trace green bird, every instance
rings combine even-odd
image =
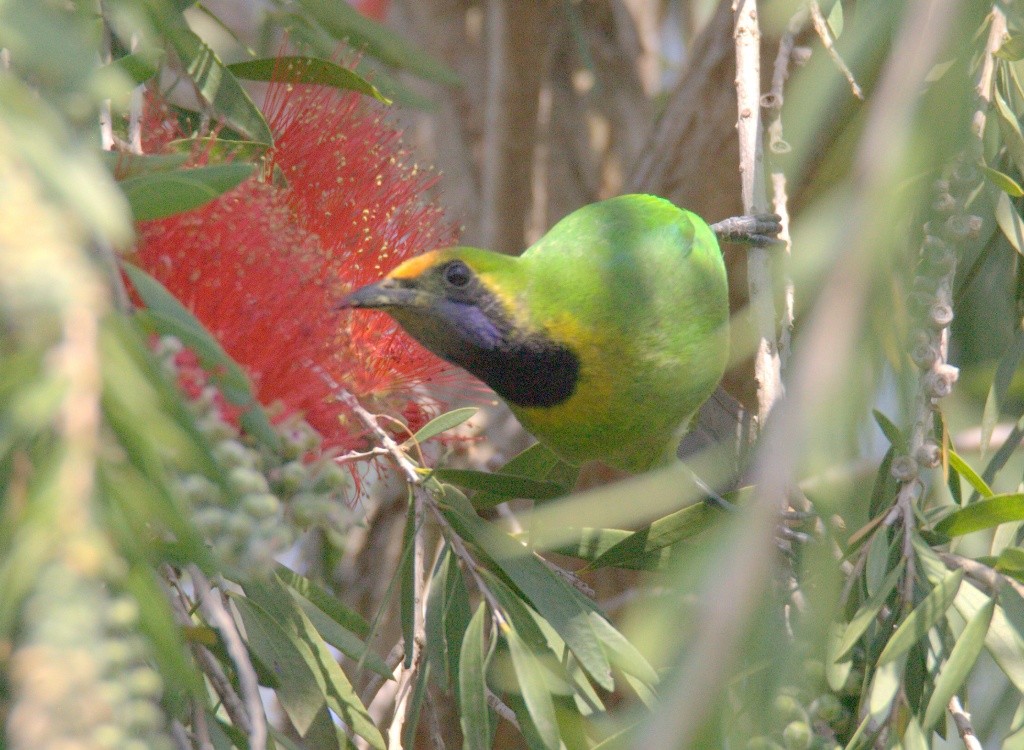
[[[727,363],[729,311],[725,265],[714,230],[697,215],[651,195],[625,195],[589,205],[569,214],[517,258],[467,246],[438,249],[405,261],[379,282],[356,290],[342,301],[341,307],[384,309],[427,349],[481,379],[505,401],[525,428],[564,460],[577,465],[594,459],[629,472],[641,472],[671,458],[691,418],[718,385]]]

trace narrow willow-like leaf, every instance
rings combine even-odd
[[[881,412],[873,409],[872,413],[878,426],[889,441],[893,448],[902,453],[907,452],[907,440],[903,433],[896,424]]]
[[[475,407],[463,407],[442,414],[432,419],[415,433],[409,442],[424,442],[438,435],[461,425],[476,415],[479,409]]]
[[[957,640],[946,662],[935,679],[934,688],[922,721],[923,730],[930,730],[944,717],[948,703],[964,683],[982,651],[995,609],[995,600],[989,600],[969,621]]]
[[[1024,494],[1020,493],[996,495],[977,501],[947,515],[935,525],[935,531],[953,537],[986,529],[1004,523],[1024,520]]]
[[[1018,547],[1006,547],[1000,553],[993,566],[998,571],[1014,578],[1020,581],[1024,581],[1024,548]]]
[[[1014,62],[1024,59],[1024,34],[1017,33],[1004,41],[1002,45],[994,54],[998,57],[1008,61]]]
[[[189,28],[181,14],[174,12],[159,0],[151,0],[147,3],[149,16],[162,35],[167,39],[182,62],[186,73],[194,83],[197,94],[234,130],[246,139],[268,144],[273,144],[273,135],[264,117],[235,76],[223,63],[211,47]]]
[[[566,488],[556,483],[503,473],[494,473],[472,470],[441,468],[433,473],[438,479],[467,489],[486,492],[491,496],[497,497],[501,503],[514,498],[531,499],[552,499],[566,494]],[[481,505],[474,497],[471,501],[475,508],[490,507]]]
[[[346,40],[355,47],[364,47],[368,53],[385,63],[401,68],[427,79],[447,85],[460,85],[459,76],[447,66],[384,26],[364,16],[347,3],[330,0],[298,0],[308,13],[327,31],[338,40]]]
[[[142,317],[144,312],[136,313],[144,322],[148,322],[156,332],[176,336],[196,354],[210,378],[220,389],[228,401],[243,409],[241,420],[244,428],[272,451],[280,450],[280,438],[272,426],[263,408],[255,398],[247,376],[195,316],[158,281],[140,268],[124,261],[121,266],[147,308],[148,319]]]
[[[486,614],[485,603],[481,602],[471,620],[465,634],[460,652],[459,667],[460,721],[466,750],[491,750],[490,710],[487,701],[487,688],[485,678],[487,665],[486,660],[488,651],[484,626]]]
[[[531,479],[553,482],[565,488],[564,495],[570,491],[578,479],[579,469],[563,461],[547,447],[539,443],[535,443],[508,461],[498,472],[505,474],[526,477]],[[480,491],[474,498],[474,506],[478,508],[492,507],[507,500],[505,496]]]
[[[283,56],[274,58],[263,58],[230,64],[225,67],[241,79],[266,81],[277,80],[292,83],[318,84],[344,90],[352,90],[372,97],[387,105],[392,102],[375,87],[354,71],[321,58],[300,56]]]
[[[326,702],[325,696],[309,663],[311,656],[306,648],[262,609],[246,597],[237,596],[233,599],[244,624],[249,648],[264,665],[273,673],[276,684],[276,695],[282,707],[300,735],[305,735],[317,715]]]
[[[877,662],[879,667],[890,663],[906,652],[926,635],[929,629],[935,625],[952,605],[964,576],[964,570],[957,570],[951,572],[924,597],[921,601],[907,616],[889,639]]]
[[[309,579],[280,564],[275,569],[276,574],[281,581],[300,595],[315,605],[337,623],[362,639],[368,638],[370,634],[370,625],[359,613],[349,608],[329,592]]]
[[[403,552],[400,562],[399,574],[400,586],[400,618],[404,644],[404,664],[407,669],[411,667],[414,654],[416,593],[416,577],[422,573],[416,570],[416,557],[414,550],[416,535],[420,531],[416,528],[415,503],[410,490],[406,518],[403,533]]]
[[[1008,105],[997,87],[993,93],[993,101],[1004,143],[1018,171],[1024,173],[1024,138],[1018,118]]]
[[[320,609],[293,589],[289,590],[298,605],[325,642],[337,649],[358,664],[362,665],[386,679],[393,679],[392,671],[381,657],[373,651],[356,635],[339,624]]]
[[[647,527],[632,534],[606,551],[591,564],[590,568],[615,567],[634,567],[639,560],[649,559],[650,555],[700,533],[713,525],[724,512],[704,501],[698,502],[655,521]]]
[[[431,580],[425,623],[427,640],[426,647],[428,658],[435,665],[434,673],[445,686],[454,686],[458,697],[458,675],[462,643],[471,615],[469,599],[462,572],[447,546],[441,556]]]
[[[1009,196],[1001,191],[996,201],[995,216],[997,224],[1006,238],[1018,253],[1024,254],[1024,222],[1014,206]]]
[[[560,747],[560,734],[553,701],[547,685],[542,666],[513,628],[504,629],[503,635],[509,648],[513,666],[523,699],[533,724],[547,749],[556,750]]]
[[[154,220],[185,212],[203,205],[235,187],[253,174],[254,165],[242,163],[231,163],[169,171],[157,171],[126,178],[119,183],[127,198],[136,221]]]
[[[145,49],[125,55],[110,63],[104,67],[119,71],[128,77],[137,85],[145,82],[157,74],[164,57],[163,51],[158,49]]]
[[[290,640],[311,671],[328,707],[337,714],[351,731],[363,738],[373,747],[384,750],[385,746],[384,740],[337,661],[313,625],[279,579],[272,577],[260,582],[252,581],[245,583],[246,600],[273,619]],[[239,602],[243,597],[236,597],[234,601]]]
[[[557,631],[589,674],[605,689],[611,690],[614,686],[608,661],[589,620],[593,606],[584,604],[569,585],[555,574],[521,544],[496,527],[474,516],[470,517],[451,509],[444,509],[445,516],[459,534],[482,550],[511,582],[518,588],[532,605]]]
[[[959,474],[983,497],[988,498],[993,497],[994,493],[989,486],[975,470],[958,454],[952,450],[948,450],[949,465]]]
[[[1012,178],[1004,173],[985,165],[980,165],[980,168],[985,176],[998,188],[1011,197],[1016,198],[1024,196],[1024,189]]]
[[[872,622],[876,620],[879,612],[899,580],[905,568],[905,561],[901,559],[895,568],[890,571],[881,584],[865,603],[861,606],[844,630],[837,646],[833,660],[837,662],[843,659],[860,639]]]

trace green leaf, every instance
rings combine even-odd
[[[396,34],[386,27],[364,16],[347,3],[330,0],[299,0],[300,4],[325,30],[339,40],[346,40],[356,48],[365,48],[369,54],[390,65],[401,68],[427,79],[447,85],[460,85],[460,79],[455,72],[438,60]]]
[[[124,179],[119,183],[127,198],[136,221],[154,220],[185,212],[203,205],[234,188],[253,174],[255,168],[252,164],[232,163],[165,172],[153,172]]]
[[[326,643],[336,648],[359,665],[363,665],[385,679],[393,679],[392,671],[384,660],[353,633],[339,624],[306,598],[293,589],[289,590],[299,606]]]
[[[273,145],[273,136],[266,121],[261,113],[233,73],[227,69],[212,48],[189,28],[180,13],[173,13],[161,2],[151,0],[147,4],[150,17],[153,23],[168,40],[182,62],[187,74],[195,84],[196,93],[234,130],[247,139]]]
[[[123,56],[104,67],[121,72],[138,85],[144,83],[157,74],[165,56],[163,50],[157,49],[144,49]]]
[[[969,621],[957,640],[946,662],[936,678],[932,694],[927,706],[922,724],[924,730],[930,730],[943,718],[949,701],[963,685],[981,653],[995,611],[995,601],[990,599]]]
[[[459,426],[475,416],[479,410],[477,407],[465,407],[450,411],[435,417],[417,431],[408,442],[424,442],[442,433]]]
[[[488,649],[484,625],[486,614],[485,602],[481,602],[471,620],[465,634],[460,651],[459,668],[460,721],[464,739],[464,747],[468,750],[491,750],[490,710],[487,701],[487,688],[485,678],[487,666]]]
[[[997,87],[993,92],[993,99],[998,117],[1001,132],[1007,149],[1018,171],[1024,173],[1024,138],[1019,121],[1002,96]]]
[[[225,67],[240,79],[266,81],[277,80],[289,83],[318,84],[345,90],[352,90],[372,97],[386,104],[392,103],[379,90],[354,71],[321,58],[300,56],[283,56],[275,58],[264,58],[230,64]]]
[[[1006,547],[1000,553],[998,558],[995,562],[993,567],[998,571],[1019,580],[1024,580],[1024,550],[1020,547]]]
[[[859,609],[843,632],[835,651],[833,662],[839,662],[846,656],[867,630],[871,623],[876,620],[879,612],[898,582],[905,569],[905,560],[901,559],[896,566],[890,571],[881,584],[864,604]]]
[[[158,172],[164,172],[177,169],[186,164],[190,157],[190,153],[148,154],[137,154],[119,151],[101,151],[99,155],[109,169],[123,180],[130,177]]]
[[[1018,253],[1024,254],[1024,223],[1008,195],[1001,191],[996,201],[995,216],[997,223],[1004,235]]]
[[[994,493],[988,485],[962,457],[953,450],[948,450],[949,465],[968,482],[982,497],[989,498],[993,497]]]
[[[555,498],[566,494],[566,488],[557,483],[508,474],[502,472],[494,473],[462,469],[439,468],[433,473],[438,479],[464,488],[488,493],[488,498],[498,498],[499,503],[516,498],[542,500]],[[490,507],[480,505],[475,498],[471,501],[475,508]]]
[[[450,549],[446,545],[431,581],[426,617],[427,651],[428,657],[435,665],[434,674],[439,676],[443,685],[458,687],[458,678],[461,646],[471,615],[469,599],[462,573]]]
[[[558,483],[564,488],[563,494],[567,494],[576,483],[580,469],[565,462],[541,443],[535,443],[511,459],[500,469],[499,473]],[[481,508],[493,507],[507,500],[507,496],[481,492],[473,498],[474,507]]]
[[[243,587],[247,600],[271,617],[287,636],[311,671],[326,703],[354,733],[363,738],[373,747],[384,750],[385,742],[343,671],[317,631],[279,579],[272,577],[265,581],[245,583]],[[239,601],[243,597],[236,597],[235,602]]]
[[[551,544],[550,535],[546,529],[531,529],[528,537],[535,548],[548,550],[590,562],[595,561],[607,551],[635,533],[630,530],[590,528],[571,529],[561,528],[555,532],[554,544]],[[638,570],[662,570],[672,557],[672,548],[665,547],[644,556],[633,557],[618,564],[618,568]],[[568,542],[566,537],[572,537]]]
[[[560,746],[560,735],[554,705],[544,674],[544,668],[512,627],[505,627],[503,631],[524,702],[534,725],[545,747],[551,750],[557,750]]]
[[[589,568],[616,567],[635,567],[640,560],[649,560],[652,554],[693,536],[709,528],[724,514],[722,510],[704,501],[698,502],[655,521],[647,527],[630,535],[606,551],[590,564]]]
[[[172,295],[160,282],[138,267],[122,260],[121,266],[148,310],[136,313],[137,318],[148,321],[155,331],[177,337],[196,354],[210,378],[219,388],[228,401],[243,409],[241,421],[244,428],[272,451],[280,451],[280,438],[253,393],[247,376],[240,366],[232,360],[216,340],[202,325],[199,320]]]
[[[589,618],[594,607],[521,544],[498,528],[474,516],[470,517],[442,504],[442,512],[459,535],[482,550],[559,634],[582,665],[598,684],[610,691],[614,687],[609,664]]]
[[[276,692],[279,702],[300,735],[305,735],[317,714],[325,704],[325,696],[309,663],[308,649],[303,649],[295,637],[289,634],[266,612],[247,597],[235,596],[233,600],[244,624],[250,650],[273,673],[277,683]]]
[[[404,644],[404,661],[406,669],[411,668],[414,650],[416,608],[416,579],[423,571],[416,571],[416,556],[414,552],[417,534],[420,530],[416,528],[415,501],[410,487],[407,507],[406,520],[403,531],[402,554],[398,571],[400,583],[400,621]]]
[[[876,664],[880,667],[893,662],[896,658],[904,654],[927,634],[928,630],[938,622],[953,603],[964,575],[964,570],[957,570],[950,573],[932,589],[907,616],[889,639]]]
[[[841,0],[837,0],[832,7],[827,18],[827,23],[834,39],[839,39],[843,31],[844,25],[844,14]]]
[[[1017,34],[1007,39],[1002,45],[994,54],[1000,58],[1009,61],[1016,61],[1024,59],[1024,35],[1020,34]]]
[[[607,654],[611,664],[627,674],[635,677],[640,680],[647,689],[654,691],[655,687],[659,682],[659,677],[656,671],[638,649],[599,612],[591,612],[591,622],[598,637]]]
[[[903,454],[907,452],[907,441],[901,430],[888,417],[878,410],[873,410],[872,413],[879,427],[894,449]]]
[[[947,515],[935,525],[935,530],[940,533],[952,537],[958,536],[993,527],[1003,523],[1024,520],[1024,494],[1017,493],[995,495],[972,503]]]
[[[999,362],[985,403],[981,427],[981,459],[984,461],[990,447],[993,432],[1002,410],[1013,377],[1024,355],[1024,331],[1018,330],[1014,336],[1013,342]]]
[[[1008,195],[1013,198],[1018,198],[1024,196],[1024,189],[1012,178],[1004,173],[985,165],[979,165],[984,174],[995,186]]]
[[[279,564],[275,571],[278,578],[290,588],[317,607],[345,629],[350,631],[362,639],[368,638],[370,634],[370,625],[359,613],[347,607],[332,594],[307,578],[284,566]]]

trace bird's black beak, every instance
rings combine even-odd
[[[335,305],[335,310],[357,308],[385,309],[396,307],[414,307],[427,306],[430,296],[419,290],[409,288],[392,279],[385,278],[379,282],[362,287],[347,295]]]

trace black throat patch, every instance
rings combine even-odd
[[[554,407],[568,400],[575,390],[579,379],[580,361],[571,349],[537,334],[505,342],[498,348],[490,350],[474,349],[462,366],[483,381],[508,403],[519,407]]]

